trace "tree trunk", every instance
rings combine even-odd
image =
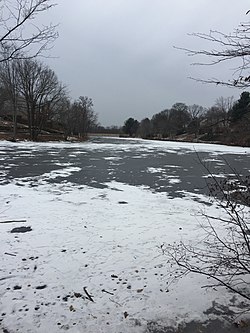
[[[16,102],[15,100],[13,107],[13,140],[16,141],[17,129],[17,107]]]

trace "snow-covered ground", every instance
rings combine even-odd
[[[138,140],[107,139],[103,143],[101,139],[93,142],[77,144],[55,143],[0,143],[0,157],[2,164],[0,171],[0,249],[1,253],[0,274],[0,330],[4,328],[10,332],[37,333],[69,331],[73,333],[88,332],[138,333],[147,331],[147,324],[151,321],[160,321],[174,326],[183,321],[205,319],[204,312],[214,304],[229,304],[233,296],[225,291],[202,288],[207,282],[203,277],[190,275],[168,286],[169,272],[166,265],[167,259],[162,253],[160,245],[181,240],[195,241],[200,233],[200,211],[206,209],[211,216],[222,214],[215,205],[205,205],[209,198],[204,194],[182,190],[182,197],[169,195],[168,189],[172,186],[181,186],[181,177],[177,172],[186,166],[168,164],[164,159],[161,167],[157,164],[145,165],[144,171],[145,177],[160,177],[167,185],[163,188],[153,188],[146,182],[140,185],[122,181],[117,175],[117,170],[122,167],[123,157],[132,152],[134,157],[143,159],[152,152],[156,155],[165,153],[184,155],[195,151],[208,154],[208,159],[224,165],[220,155],[233,155],[240,159],[249,159],[250,149],[246,148],[166,142],[150,142]],[[82,171],[87,172],[101,160],[108,164],[110,170],[101,183],[93,178],[91,183],[81,181],[82,177],[71,178]],[[70,152],[64,160],[56,158],[63,151],[70,148]],[[19,169],[26,170],[25,158],[30,162],[28,175],[24,176]],[[53,167],[43,168],[46,159],[52,161]],[[24,233],[14,232],[20,227],[30,227]],[[31,171],[35,164],[37,170],[33,175]],[[87,166],[85,158],[93,161]],[[39,153],[40,161],[35,160]],[[74,158],[79,162],[74,165]]]

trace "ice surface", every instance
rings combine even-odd
[[[162,254],[161,245],[181,240],[193,243],[201,233],[199,223],[201,210],[206,209],[210,215],[217,216],[222,213],[215,204],[205,206],[208,199],[206,195],[183,191],[182,198],[169,196],[167,191],[158,192],[145,185],[138,186],[114,180],[104,182],[101,188],[71,182],[66,178],[81,171],[81,167],[65,162],[58,171],[59,164],[55,163],[53,171],[37,176],[30,176],[25,179],[13,179],[7,184],[2,184],[0,190],[0,244],[1,256],[0,275],[1,297],[0,303],[1,325],[11,332],[36,333],[69,331],[74,333],[79,332],[105,332],[122,333],[145,332],[148,320],[160,320],[176,326],[179,322],[205,318],[204,311],[209,308],[214,300],[226,305],[233,296],[223,289],[218,291],[202,288],[208,281],[200,276],[191,275],[168,285],[169,273],[166,267],[167,258]],[[0,150],[20,146],[25,154],[40,152],[46,153],[47,149],[62,149],[69,146],[79,152],[84,146],[84,151],[105,150],[105,160],[112,162],[118,160],[111,140],[106,143],[67,144],[63,143],[0,143]],[[179,143],[132,141],[118,141],[115,149],[122,149],[123,153],[139,149],[148,152],[159,148],[177,154],[181,150],[191,151],[194,145]],[[196,145],[194,150],[209,151],[213,154],[250,154],[250,149],[243,148],[208,145]],[[164,168],[149,167],[149,173],[159,173],[169,183],[181,182],[177,175],[166,175],[166,167],[172,167],[163,163]],[[21,226],[30,226],[32,231],[24,233],[9,233],[12,229]],[[45,180],[63,178],[58,184]],[[89,299],[85,291],[91,295],[94,302]],[[9,220],[18,222],[1,223]],[[179,169],[175,164],[172,169]],[[1,177],[6,177],[5,172]]]

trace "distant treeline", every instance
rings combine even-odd
[[[250,146],[250,93],[245,91],[241,95],[238,101],[234,101],[232,97],[221,97],[217,99],[214,105],[210,108],[205,108],[196,104],[188,106],[183,103],[175,103],[170,109],[166,109],[153,115],[152,119],[146,118],[140,121],[131,117],[126,120],[122,128],[122,132],[129,136],[139,136],[146,139],[160,139],[196,141],[206,141],[219,142],[227,144]]]

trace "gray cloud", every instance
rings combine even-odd
[[[189,76],[202,77],[209,77],[218,76],[231,77],[230,66],[222,66],[218,68],[190,66],[192,60],[184,52],[174,49],[174,45],[191,48],[201,49],[208,46],[205,42],[186,35],[193,32],[207,32],[211,29],[216,29],[228,32],[233,30],[238,23],[247,19],[245,13],[249,8],[249,1],[243,0],[239,2],[226,0],[221,0],[214,3],[207,0],[177,1],[155,0],[85,0],[61,0],[55,8],[48,14],[53,22],[60,22],[59,30],[60,36],[50,54],[59,58],[46,60],[56,72],[61,80],[68,85],[72,97],[76,98],[81,95],[87,95],[93,98],[96,111],[99,115],[100,122],[104,125],[122,125],[125,119],[132,116],[140,120],[164,109],[179,101],[189,104],[197,103],[206,106],[212,105],[216,98],[222,95],[226,97],[233,95],[237,98],[240,92],[236,90],[204,85],[188,79]]]

